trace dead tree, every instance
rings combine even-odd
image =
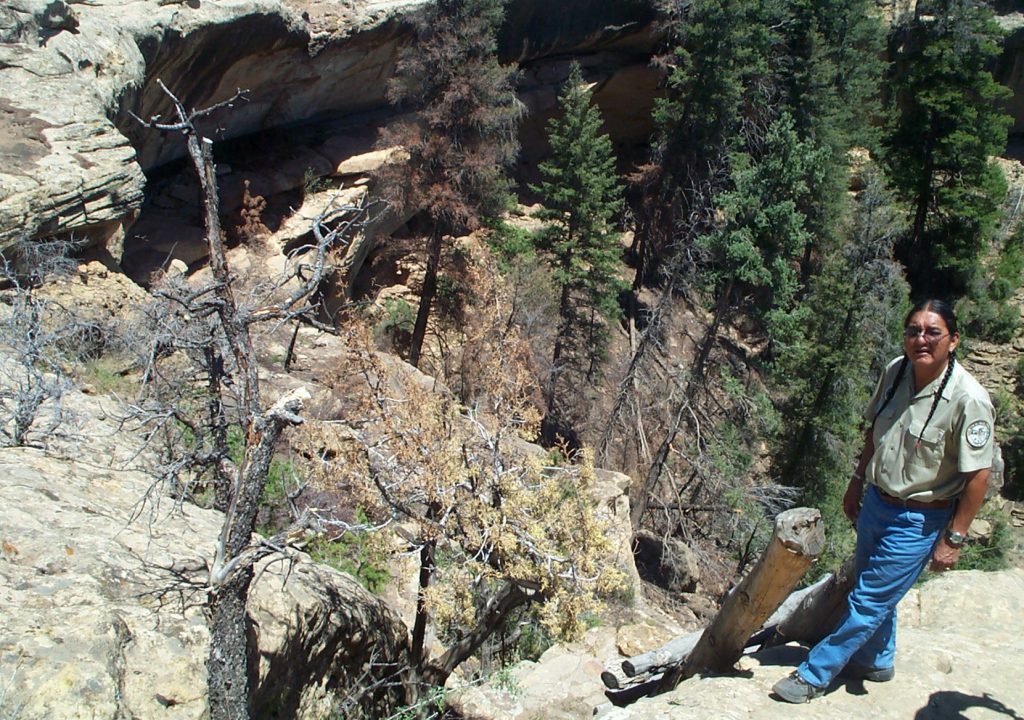
[[[666,674],[662,685],[665,690],[673,689],[681,680],[708,669],[719,672],[729,669],[741,655],[748,638],[783,602],[824,548],[824,532],[819,511],[807,508],[795,508],[777,516],[772,538],[764,554],[751,571],[727,597],[711,625],[705,631],[683,665]]]
[[[71,240],[33,241],[26,238],[6,247],[0,257],[0,289],[5,290],[0,301],[8,306],[0,316],[0,342],[9,348],[10,360],[0,360],[0,445],[24,446],[43,442],[55,433],[69,415],[61,396],[72,386],[64,367],[79,361],[90,349],[90,338],[101,334],[101,329],[79,316],[73,308],[68,308],[38,292],[39,286],[50,279],[70,274],[78,264],[69,257],[76,244]]]
[[[794,641],[813,646],[837,626],[847,607],[848,596],[855,581],[854,557],[850,556],[835,573],[827,576],[799,593],[795,593],[780,608],[777,614],[766,623],[764,632],[751,639],[764,647],[769,647]]]
[[[310,302],[326,274],[328,252],[353,234],[366,220],[369,207],[330,207],[313,221],[314,242],[292,252],[292,270],[262,296],[268,301],[251,306],[239,302],[236,291],[240,281],[229,269],[220,223],[218,193],[211,139],[201,136],[196,123],[244,98],[243,90],[227,101],[189,113],[175,95],[158,80],[173,106],[177,121],[165,122],[158,116],[138,121],[148,128],[182,133],[186,139],[189,157],[199,179],[212,281],[203,287],[167,285],[158,292],[183,320],[219,339],[199,348],[201,374],[206,376],[207,413],[178,405],[159,409],[138,407],[137,416],[186,425],[195,437],[214,435],[212,447],[171,465],[170,475],[191,466],[216,465],[225,519],[209,570],[207,600],[211,637],[208,661],[210,714],[214,720],[249,718],[248,643],[246,601],[256,561],[274,550],[268,544],[252,542],[257,513],[275,447],[285,428],[302,423],[302,401],[310,396],[304,389],[293,390],[266,409],[263,404],[256,356],[249,329],[257,323],[285,322],[307,315],[314,309]],[[238,391],[233,400],[243,433],[244,451],[238,468],[227,458],[224,408],[228,385]],[[170,354],[167,348],[160,349],[159,332],[154,332],[145,377],[153,379],[159,361]],[[174,332],[163,338],[172,352],[178,335]]]
[[[814,645],[837,625],[847,606],[847,599],[855,578],[853,557],[848,558],[836,573],[828,575],[812,585],[790,594],[754,633],[748,633],[754,617],[764,615],[787,581],[782,580],[810,559],[810,555],[803,555],[789,542],[776,543],[778,535],[773,540],[776,552],[769,550],[744,582],[733,591],[709,628],[675,638],[661,647],[623,660],[620,667],[608,666],[601,676],[610,698],[620,705],[640,697],[668,690],[675,676],[684,679],[706,668],[720,671],[727,670],[746,648],[769,647],[790,642]],[[812,524],[806,527],[801,542],[806,553],[813,551],[818,531]],[[780,552],[793,552],[793,557],[783,556],[783,564],[771,559],[771,555],[778,557]],[[758,592],[765,593],[756,603],[748,600],[749,594]],[[782,534],[787,537],[802,524],[801,520]],[[702,645],[701,655],[695,655],[698,645]],[[759,572],[762,579],[751,579]],[[775,577],[766,580],[765,574]]]

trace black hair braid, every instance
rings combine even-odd
[[[902,359],[894,379],[887,391],[883,402],[871,422],[874,423],[895,395],[896,390],[899,385],[909,362],[908,356],[904,355]]]
[[[929,413],[918,437],[917,444],[919,445],[922,439],[925,430],[930,422],[953,371],[956,360],[955,355],[955,349],[949,353],[948,364],[941,383],[934,397]]]

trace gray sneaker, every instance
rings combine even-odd
[[[878,683],[891,681],[895,675],[895,667],[881,668],[876,668],[851,662],[841,671],[840,676],[844,678],[859,680],[865,680]]]
[[[805,703],[820,696],[824,695],[826,688],[818,688],[803,680],[795,670],[793,673],[779,681],[773,687],[773,691],[778,697],[787,702],[797,704]]]

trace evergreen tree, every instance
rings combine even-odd
[[[635,179],[644,198],[637,210],[638,224],[633,251],[638,262],[634,288],[651,279],[660,261],[668,265],[709,227],[716,193],[727,183],[729,155],[743,147],[744,126],[756,117],[770,91],[770,50],[775,38],[769,18],[778,6],[753,0],[694,0],[677,25],[678,42],[669,61],[672,68],[666,82],[666,95],[655,103],[654,118],[657,129],[650,165]]]
[[[822,509],[829,527],[844,528],[842,498],[853,462],[863,443],[861,412],[876,380],[888,360],[900,351],[893,340],[902,317],[907,288],[900,269],[891,254],[895,240],[905,230],[891,191],[885,187],[881,173],[869,168],[865,174],[865,188],[858,196],[841,251],[824,258],[821,270],[812,280],[802,306],[801,332],[776,359],[773,375],[774,383],[785,390],[783,433],[775,460],[781,482],[802,488],[805,503]],[[839,540],[840,532],[829,537],[834,554],[845,557],[850,538]]]
[[[872,0],[788,0],[787,20],[779,30],[782,38],[781,57],[777,64],[785,106],[793,117],[798,136],[841,151],[857,145],[874,151],[877,144],[873,122],[880,112],[879,95],[884,66],[885,25]],[[836,152],[836,163],[846,162],[841,152]]]
[[[998,104],[1009,92],[995,82],[988,68],[998,54],[999,29],[990,10],[975,0],[934,0],[918,3],[914,18],[895,32],[889,94],[893,111],[887,139],[887,164],[898,194],[912,207],[913,224],[897,245],[897,256],[906,268],[915,295],[962,295],[969,286],[986,240],[990,238],[1006,188],[1000,169],[989,158],[1004,150],[1009,119]]]
[[[806,284],[823,256],[835,252],[839,240],[837,232],[846,211],[849,174],[849,151],[854,147],[877,148],[876,131],[872,123],[879,113],[879,93],[883,68],[882,55],[885,39],[884,24],[872,0],[789,0],[787,7],[788,20],[779,30],[782,40],[778,70],[783,106],[793,118],[795,131],[801,142],[830,150],[819,173],[806,178],[810,189],[798,208],[805,217],[810,237],[802,262],[802,283]]]
[[[727,308],[730,313],[748,303],[747,310],[764,318],[774,339],[782,338],[800,288],[800,279],[797,264],[810,240],[805,217],[798,207],[808,202],[811,185],[806,180],[820,175],[829,155],[827,149],[814,147],[797,139],[791,117],[785,113],[768,127],[757,155],[739,152],[733,156],[732,189],[720,195],[719,209],[723,222],[712,232],[701,237],[697,244],[707,252],[709,271],[704,276],[713,280],[712,295],[719,298],[719,307]]]
[[[387,166],[381,177],[382,183],[399,202],[422,209],[429,227],[426,271],[411,342],[409,362],[418,365],[434,296],[445,235],[475,230],[484,217],[496,217],[508,204],[510,182],[505,172],[518,154],[517,125],[523,110],[514,93],[517,69],[501,65],[496,58],[496,33],[504,12],[504,0],[436,0],[412,16],[417,35],[415,43],[402,53],[387,92],[393,103],[416,110],[411,119],[395,123],[382,133],[381,145],[404,147],[409,154],[408,164]]]
[[[624,285],[616,275],[622,258],[617,234],[612,229],[612,219],[619,205],[621,192],[615,172],[615,159],[610,138],[600,133],[601,116],[593,105],[579,65],[574,63],[559,99],[562,114],[549,122],[548,129],[551,157],[539,166],[544,179],[534,190],[543,198],[545,209],[539,216],[548,223],[537,239],[538,247],[552,269],[554,281],[559,290],[559,318],[546,393],[547,412],[543,432],[547,440],[553,440],[556,430],[565,428],[567,418],[558,403],[559,391],[569,377],[592,377],[605,354],[607,342],[607,323],[619,317],[618,295]]]

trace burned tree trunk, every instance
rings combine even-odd
[[[301,424],[303,403],[311,397],[303,387],[290,391],[265,411],[260,398],[260,378],[249,326],[264,322],[283,322],[306,316],[315,308],[309,301],[325,276],[327,252],[364,222],[366,207],[333,207],[333,203],[312,222],[316,243],[301,248],[302,258],[290,256],[291,269],[267,290],[261,307],[240,304],[234,290],[239,278],[230,270],[220,224],[217,180],[211,140],[200,135],[196,121],[245,97],[242,91],[227,101],[190,113],[163,83],[156,80],[174,107],[178,122],[162,123],[157,115],[147,121],[137,118],[145,127],[183,133],[200,186],[212,283],[203,288],[164,291],[174,307],[185,308],[188,321],[212,320],[201,327],[211,336],[205,341],[203,357],[211,398],[208,407],[209,428],[190,418],[186,402],[165,411],[190,428],[212,434],[217,445],[212,452],[194,453],[182,460],[181,467],[201,467],[215,461],[220,482],[217,501],[226,514],[209,571],[210,652],[208,659],[210,717],[214,720],[245,720],[249,717],[248,626],[246,603],[256,561],[280,548],[252,541],[256,518],[277,442],[286,428]],[[224,390],[229,374],[240,391],[236,410],[244,436],[243,460],[237,469],[228,460],[224,413]],[[221,342],[227,349],[223,358],[214,345]],[[233,359],[233,368],[226,370],[224,356]],[[294,280],[294,289],[285,289]],[[160,356],[153,353],[151,363]]]

